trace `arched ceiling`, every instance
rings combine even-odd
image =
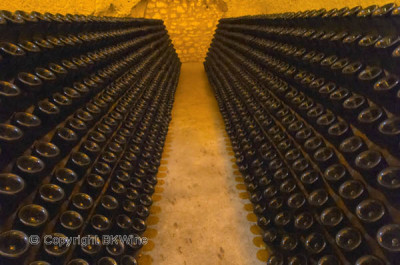
[[[249,0],[245,1],[241,0],[60,0],[56,1],[48,0],[15,0],[11,1],[0,1],[0,9],[33,11],[59,13],[75,13],[114,16],[124,16],[154,18],[158,18],[164,20],[175,47],[180,57],[182,62],[195,61],[203,61],[214,32],[218,20],[223,17],[229,17],[267,13],[271,13],[312,9],[325,7],[327,9],[338,7],[361,5],[366,6],[373,4],[384,4],[387,2],[380,0],[333,0],[329,1],[311,0],[283,0],[279,1],[255,0]],[[400,4],[400,0],[394,1]]]

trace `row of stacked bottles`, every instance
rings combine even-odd
[[[303,12],[229,18],[220,20],[205,62],[205,68],[219,104],[238,164],[251,197],[258,223],[263,230],[263,239],[271,253],[267,263],[271,265],[292,264],[354,264],[361,265],[400,264],[400,109],[400,40],[399,36],[400,8],[393,3],[382,6],[357,7],[328,10],[312,10]]]
[[[136,255],[144,243],[143,238],[157,181],[156,177],[167,132],[181,64],[161,20],[50,14],[0,11],[0,265],[19,264],[44,265],[53,264],[83,265],[87,264],[110,265],[116,264],[131,265],[137,264]],[[71,236],[92,239],[67,244],[66,238]],[[118,235],[105,245],[102,236]],[[129,239],[123,240],[124,234]]]

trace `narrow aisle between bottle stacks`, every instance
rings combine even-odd
[[[172,120],[168,134],[167,141],[159,174],[159,182],[161,189],[156,195],[155,210],[159,212],[153,226],[150,226],[153,238],[149,238],[150,244],[144,247],[143,255],[141,264],[241,264],[264,264],[259,259],[265,251],[255,245],[262,241],[257,229],[252,222],[248,221],[252,215],[248,200],[243,198],[246,194],[242,184],[238,182],[240,175],[234,175],[235,168],[225,132],[223,122],[219,112],[217,104],[201,63],[188,63],[182,65],[181,74],[172,114]]]

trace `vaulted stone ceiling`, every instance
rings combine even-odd
[[[279,1],[263,0],[249,0],[245,1],[241,0],[60,0],[56,1],[50,0],[14,0],[12,1],[0,1],[0,9],[33,11],[59,13],[74,13],[89,14],[111,16],[124,16],[154,18],[159,18],[164,20],[175,47],[180,57],[182,62],[195,61],[203,61],[214,32],[216,24],[221,17],[228,17],[269,13],[304,10],[309,9],[316,9],[324,7],[328,9],[336,7],[353,6],[358,5],[367,6],[371,4],[384,4],[388,1],[376,0],[333,0],[329,1],[313,0],[283,0]],[[400,0],[396,0],[397,3],[400,4]]]

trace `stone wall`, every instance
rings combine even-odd
[[[219,18],[223,16],[226,10],[226,5],[223,1],[213,0],[209,1],[205,0],[175,0],[171,1],[149,0],[145,16],[152,18],[160,18],[164,20],[171,38],[182,62],[191,61],[202,61],[205,56],[207,50],[213,35],[214,30]]]

